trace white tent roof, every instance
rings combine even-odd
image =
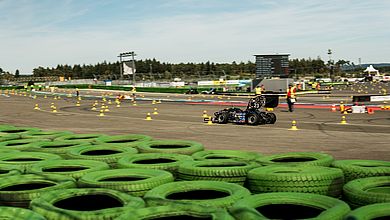
[[[364,72],[369,72],[367,73],[373,72],[377,72],[378,74],[379,71],[375,69],[371,64],[370,66],[365,69]]]

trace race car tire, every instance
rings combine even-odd
[[[141,198],[131,196],[125,193],[110,189],[94,188],[88,189],[71,189],[57,190],[45,193],[31,202],[31,209],[49,219],[74,220],[74,219],[87,220],[99,220],[114,219],[122,214],[127,210],[134,212],[137,209],[144,207],[145,203]]]
[[[229,113],[227,112],[223,112],[219,113],[216,117],[216,122],[220,124],[224,124],[228,123]]]
[[[252,113],[251,113],[247,115],[246,118],[246,123],[249,125],[254,126],[259,124],[259,115]]]
[[[0,180],[0,204],[7,206],[23,207],[25,208],[29,207],[30,202],[32,199],[40,197],[42,193],[58,189],[75,188],[76,184],[73,178],[68,177],[60,175],[46,174],[24,174],[20,175],[3,177]]]
[[[331,166],[338,168],[343,170],[346,182],[348,182],[352,180],[361,178],[379,176],[390,176],[390,162],[388,161],[372,160],[337,160],[333,162]]]
[[[144,198],[148,206],[173,205],[176,204],[192,204],[224,208],[229,208],[240,199],[250,195],[249,190],[239,185],[232,183],[213,181],[181,181],[177,182],[174,182],[161,185],[151,190],[145,194]]]
[[[273,165],[296,166],[330,166],[333,161],[334,160],[332,156],[328,154],[316,152],[289,152],[287,153],[283,153],[270,155],[268,156],[264,156],[258,159],[257,158],[257,162],[263,165]]]
[[[173,175],[169,172],[163,170],[149,169],[141,169],[131,168],[129,169],[115,169],[95,172],[91,172],[85,175],[78,181],[78,186],[86,188],[107,188],[125,192],[131,195],[136,196],[143,196],[148,191],[160,185],[174,181]]]
[[[277,192],[273,193],[268,193],[258,194],[246,197],[236,202],[229,212],[237,219],[254,219],[258,220],[275,219],[308,219],[329,220],[327,219],[341,220],[350,210],[349,206],[343,201],[330,197],[321,195],[305,193]]]
[[[45,161],[39,162],[35,164],[29,169],[28,173],[42,174],[40,173],[49,174],[53,174],[62,175],[66,176],[71,177],[77,180],[88,173],[96,171],[101,171],[106,170],[110,168],[106,163],[98,161],[88,160],[54,160],[50,161]]]
[[[183,140],[155,140],[153,141],[142,142],[136,145],[136,146],[141,153],[167,153],[178,154],[191,155],[195,153],[196,152],[204,150],[204,145],[198,142]]]

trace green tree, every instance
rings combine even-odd
[[[15,78],[19,78],[20,74],[19,70],[17,69],[15,72]]]

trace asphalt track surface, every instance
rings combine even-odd
[[[203,123],[202,114],[205,109],[209,115],[225,107],[217,103],[246,103],[249,97],[194,95],[157,94],[138,93],[139,101],[137,101],[138,106],[133,106],[130,100],[124,100],[118,108],[114,102],[109,107],[110,111],[105,113],[105,117],[98,117],[99,112],[90,110],[95,99],[84,99],[80,101],[81,106],[76,106],[76,99],[63,97],[57,101],[50,95],[45,99],[42,93],[35,100],[28,96],[12,95],[0,95],[0,124],[36,127],[47,130],[67,130],[79,133],[127,134],[131,133],[149,135],[157,139],[181,139],[198,141],[204,144],[206,149],[232,149],[252,151],[268,154],[296,151],[312,151],[329,153],[337,159],[367,159],[390,160],[390,111],[377,111],[373,114],[352,114],[344,115],[327,108],[296,108],[294,112],[288,112],[284,106],[273,109],[278,119],[275,125],[265,125],[253,126],[229,124],[221,125],[217,124],[209,125]],[[336,104],[342,101],[350,103],[350,95],[354,94],[354,91],[336,91],[329,95],[306,95],[298,98],[299,102],[318,104]],[[121,92],[107,91],[81,90],[81,96],[97,96],[104,95],[113,97]],[[215,100],[217,104],[199,105],[198,100]],[[289,130],[294,119],[297,123],[298,131]],[[58,113],[52,113],[50,108],[51,102],[57,107]],[[161,104],[152,105],[152,99],[163,100]],[[340,124],[341,116],[346,116],[347,124]],[[144,120],[147,113],[151,113],[152,121]],[[35,103],[40,105],[41,110],[34,110]],[[75,91],[66,90],[59,92],[70,93]],[[158,115],[153,114],[154,108],[157,108]],[[101,97],[97,108],[101,106]],[[378,105],[382,103],[372,103]]]

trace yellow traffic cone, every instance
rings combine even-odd
[[[287,130],[299,130],[296,125],[296,121],[294,119],[292,122],[292,127],[289,129]]]
[[[348,124],[346,120],[346,117],[344,116],[342,116],[342,119],[340,123],[338,124]]]
[[[40,110],[40,109],[38,104],[35,104],[34,110]]]
[[[96,116],[102,117],[106,115],[104,115],[104,110],[102,108],[100,111],[100,114]]]
[[[47,95],[44,95],[44,99],[47,99]]]
[[[56,100],[57,100],[57,97],[55,95],[53,99]]]
[[[208,119],[207,125],[213,125],[212,118],[213,117],[209,116]]]
[[[111,100],[109,100],[108,103],[110,106],[112,104]]]
[[[76,104],[76,106],[80,106],[80,101],[77,101]]]
[[[135,102],[134,100],[132,105],[134,106],[137,106],[136,100]]]
[[[267,111],[271,112],[275,110],[272,108],[266,108],[266,112]]]
[[[156,103],[156,101],[154,99],[152,102],[152,105],[155,105]]]
[[[208,118],[210,116],[207,115],[207,111],[205,110],[204,109],[202,117],[204,118]]]
[[[51,102],[51,104],[50,108],[53,109],[55,107],[53,102],[52,104]]]
[[[153,113],[154,115],[158,115],[160,113],[157,112],[157,108],[154,108],[154,112]]]
[[[105,106],[105,110],[103,111],[108,112],[110,111],[108,106]]]
[[[143,120],[152,120],[151,115],[150,113],[147,113],[147,115],[145,119]]]
[[[97,109],[95,104],[94,104],[91,109],[92,111],[96,111]]]
[[[118,102],[116,106],[117,108],[121,107],[120,102]]]
[[[52,113],[57,113],[57,112],[55,105],[52,109]]]

